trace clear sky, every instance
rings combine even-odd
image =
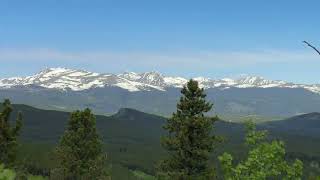
[[[320,57],[311,49],[302,44],[303,39],[309,41],[320,48],[320,0],[314,0],[203,0],[86,0],[0,0],[0,77],[21,76],[30,75],[47,67],[64,67],[88,70],[98,72],[110,72],[115,73],[129,71],[141,72],[148,71],[158,71],[164,74],[189,77],[198,76],[205,76],[215,78],[236,76],[242,74],[257,75],[272,79],[278,79],[301,83],[320,83]]]

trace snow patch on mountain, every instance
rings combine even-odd
[[[164,77],[163,79],[165,84],[169,87],[182,88],[184,84],[185,85],[186,84],[188,80],[184,78],[180,77]]]
[[[168,88],[181,88],[187,83],[188,79],[180,77],[165,76],[157,72],[147,72],[143,73],[127,72],[120,74],[102,74],[81,70],[76,70],[65,68],[48,68],[32,76],[7,78],[5,79],[0,79],[0,88],[10,88],[18,86],[27,86],[31,85],[62,90],[82,91],[94,88],[110,86],[122,88],[132,92],[137,91],[150,91],[155,90],[164,91]],[[320,84],[309,85],[289,83],[284,81],[274,80],[269,80],[256,76],[246,76],[235,79],[230,78],[214,79],[203,77],[197,77],[192,79],[199,81],[199,86],[206,89],[213,88],[227,89],[232,87],[241,88],[270,88],[274,87],[283,88],[302,88],[315,93],[320,93]]]

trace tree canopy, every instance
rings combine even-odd
[[[283,141],[275,140],[268,142],[266,139],[267,131],[257,131],[254,123],[250,121],[246,124],[246,132],[245,142],[250,148],[247,158],[241,162],[236,165],[233,165],[233,159],[232,155],[228,153],[224,153],[219,159],[221,163],[224,174],[224,178],[227,180],[238,180],[247,179],[264,180],[270,178],[274,179],[295,180],[300,180],[302,176],[303,164],[300,160],[296,160],[291,166],[285,159],[285,149]]]
[[[177,106],[177,110],[167,122],[164,128],[167,132],[167,136],[163,137],[161,144],[168,152],[168,158],[160,162],[158,176],[163,179],[196,179],[213,178],[213,169],[208,165],[208,161],[213,150],[217,137],[213,133],[213,125],[217,118],[218,117],[207,117],[206,114],[212,109],[213,105],[205,99],[206,95],[203,88],[200,88],[197,81],[190,80],[185,87],[181,90],[182,96]]]

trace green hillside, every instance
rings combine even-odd
[[[116,114],[109,116],[96,116],[98,130],[103,138],[109,161],[112,166],[114,177],[126,176],[126,179],[142,172],[149,174],[154,174],[154,169],[155,165],[165,154],[160,145],[160,138],[164,133],[162,126],[165,120],[164,117],[144,113],[133,109],[124,108],[119,110]],[[21,138],[22,145],[20,149],[20,160],[28,163],[35,169],[42,169],[41,172],[54,166],[55,162],[52,156],[52,151],[64,130],[65,125],[69,117],[69,113],[49,110],[43,110],[24,105],[14,105],[14,110],[12,118],[14,119],[18,111],[23,112],[23,122],[24,126]],[[286,143],[289,157],[293,158],[298,156],[303,158],[310,163],[315,160],[319,160],[320,141],[320,136],[307,137],[300,134],[296,134],[288,133],[279,129],[272,129],[269,122],[268,126],[263,124],[258,127],[263,128],[270,128],[272,137],[283,139]],[[219,154],[226,151],[236,154],[241,157],[245,150],[243,146],[243,128],[241,124],[233,123],[225,121],[218,121],[215,125],[215,129],[216,133],[223,136],[226,141],[217,149],[216,153]]]

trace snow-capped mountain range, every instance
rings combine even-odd
[[[180,88],[184,86],[188,80],[188,79],[181,77],[175,77],[165,76],[157,72],[136,73],[132,72],[127,72],[120,74],[108,74],[110,73],[103,74],[95,73],[82,70],[76,70],[64,68],[48,68],[34,75],[25,77],[17,77],[0,79],[0,88],[11,88],[19,86],[28,86],[33,85],[45,88],[50,88],[64,90],[80,91],[93,88],[110,86],[119,87],[131,91],[148,91],[155,90],[166,91],[167,88]],[[284,81],[274,80],[268,80],[261,77],[253,76],[246,76],[234,79],[229,78],[219,79],[215,79],[200,77],[192,78],[199,82],[200,86],[206,89],[211,88],[227,89],[232,87],[243,88],[269,88],[273,87],[286,88],[303,88],[312,92],[320,93],[320,84],[309,85],[289,83]]]

